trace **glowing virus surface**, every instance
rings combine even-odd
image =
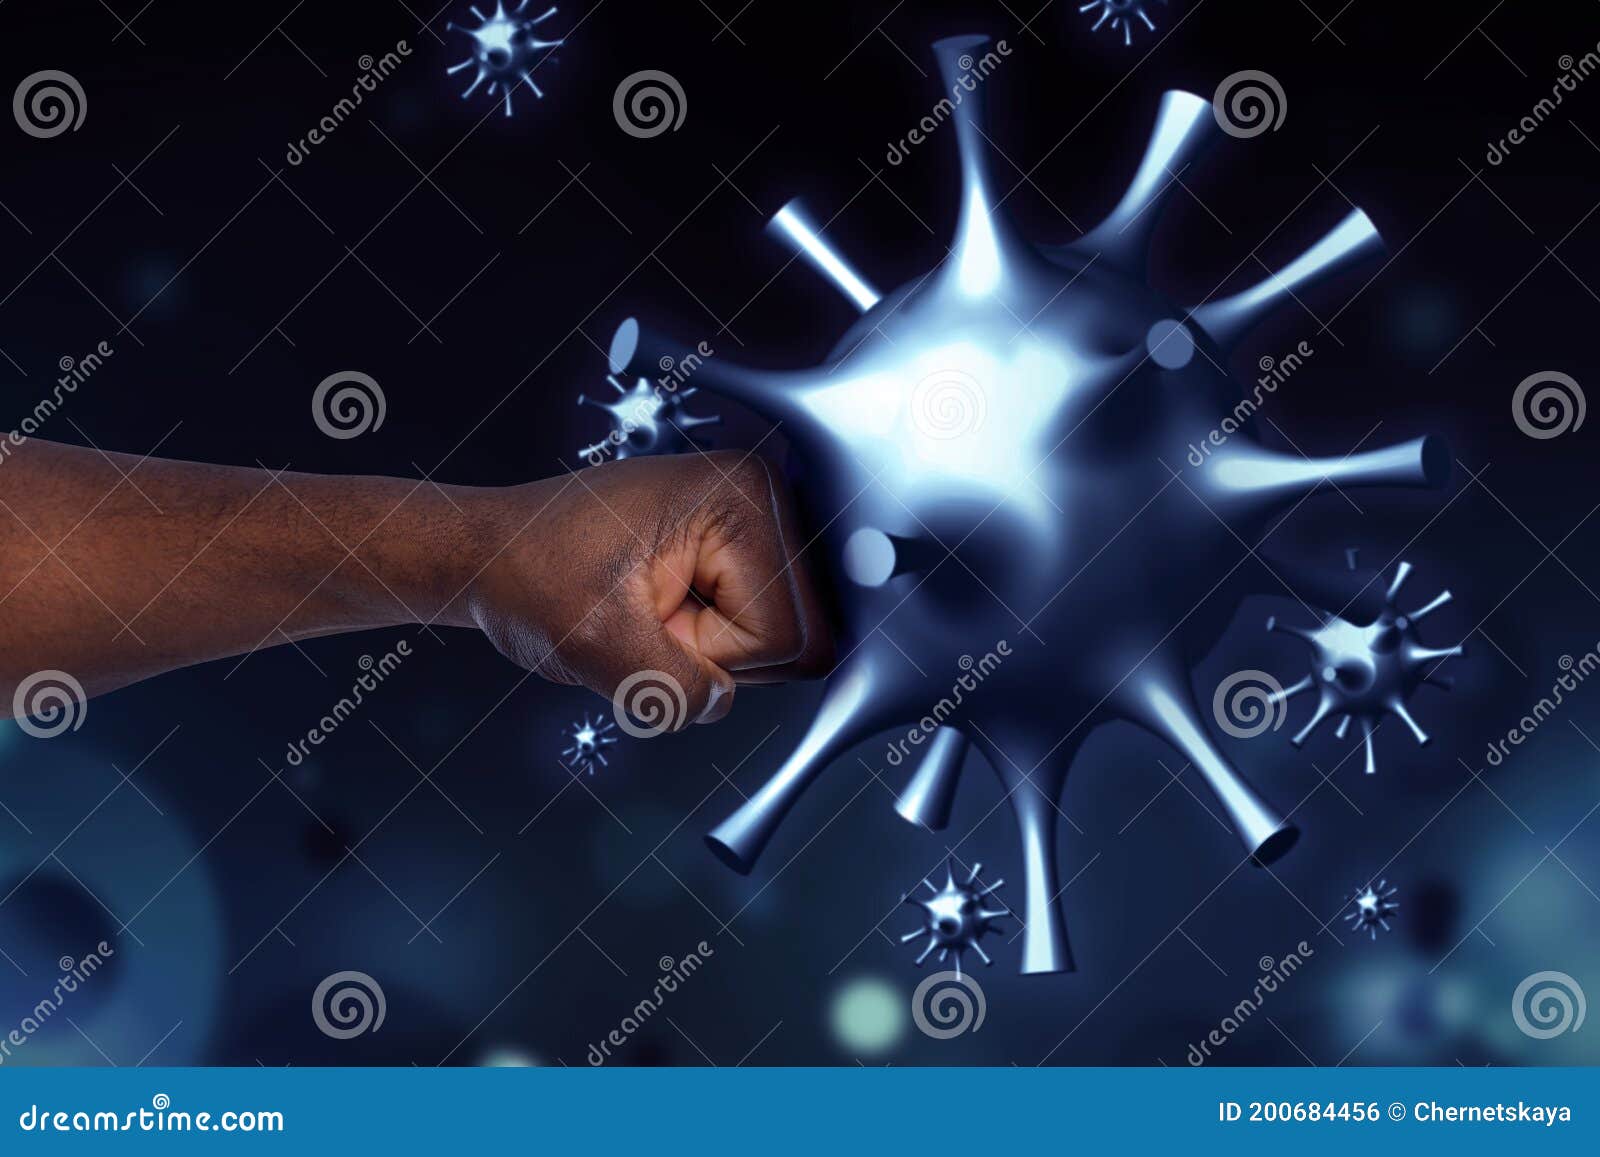
[[[596,762],[602,767],[609,765],[603,749],[617,743],[618,739],[610,733],[616,729],[613,723],[600,720],[591,720],[586,712],[581,722],[575,724],[567,736],[570,744],[561,753],[566,766],[575,773],[594,774]]]
[[[683,404],[697,392],[693,386],[667,390],[640,376],[631,388],[625,388],[614,374],[606,377],[616,396],[608,401],[580,395],[577,401],[607,411],[613,427],[606,438],[580,449],[579,455],[593,464],[612,456],[621,459],[629,457],[690,452],[697,448],[697,440],[690,430],[719,424],[719,416],[690,414]]]
[[[1125,45],[1131,45],[1135,24],[1142,24],[1145,30],[1153,32],[1157,27],[1145,10],[1153,4],[1154,0],[1092,0],[1079,6],[1079,12],[1096,16],[1091,31],[1097,31],[1104,25],[1108,25],[1113,35],[1120,31]],[[1167,0],[1160,0],[1164,5]]]
[[[1399,911],[1399,902],[1393,899],[1399,889],[1388,884],[1387,880],[1380,880],[1376,885],[1368,884],[1365,888],[1352,893],[1349,899],[1351,906],[1345,917],[1353,932],[1358,934],[1362,930],[1367,930],[1371,939],[1375,940],[1379,926],[1386,932],[1390,931],[1389,918]]]
[[[902,944],[927,936],[927,942],[915,962],[919,967],[937,950],[939,964],[954,956],[953,968],[959,975],[963,953],[970,949],[987,965],[994,963],[978,942],[988,932],[997,931],[996,921],[1012,912],[992,896],[1005,884],[1003,880],[985,886],[980,880],[981,864],[975,863],[965,881],[957,882],[951,865],[947,863],[946,882],[938,889],[925,877],[921,882],[930,895],[907,894],[902,902],[921,907],[926,925],[901,936]],[[997,907],[987,907],[991,900]]]
[[[446,69],[449,76],[476,66],[476,75],[461,95],[465,99],[487,81],[486,93],[492,97],[503,98],[506,117],[513,116],[513,93],[524,82],[537,98],[543,98],[542,91],[532,78],[532,72],[553,49],[563,44],[563,40],[540,40],[533,29],[556,13],[554,5],[537,17],[526,17],[524,13],[531,0],[522,0],[510,14],[505,9],[503,0],[497,0],[494,13],[486,17],[476,5],[468,9],[480,23],[475,29],[449,22],[447,29],[465,33],[472,41],[470,57]]]
[[[1272,697],[1276,702],[1315,689],[1318,703],[1310,719],[1290,742],[1301,747],[1320,723],[1332,715],[1343,715],[1335,734],[1343,740],[1354,718],[1362,727],[1367,775],[1376,773],[1373,733],[1382,716],[1392,713],[1410,729],[1421,746],[1430,739],[1406,708],[1406,701],[1425,682],[1449,690],[1454,681],[1436,670],[1444,660],[1465,654],[1463,645],[1439,649],[1425,647],[1418,638],[1417,622],[1452,600],[1448,589],[1415,611],[1403,612],[1396,607],[1396,598],[1413,567],[1403,560],[1397,568],[1376,617],[1364,623],[1356,623],[1325,610],[1317,628],[1295,627],[1269,617],[1267,628],[1300,636],[1314,652],[1313,672]],[[1347,552],[1349,571],[1357,570],[1354,550]]]
[[[1173,746],[1214,792],[1250,860],[1266,864],[1289,850],[1298,833],[1245,781],[1211,739],[1188,672],[1215,643],[1247,593],[1282,594],[1288,563],[1259,550],[1275,519],[1325,485],[1439,486],[1449,472],[1449,450],[1435,438],[1314,458],[1261,444],[1248,423],[1195,467],[1183,466],[1183,447],[1202,443],[1239,402],[1240,388],[1216,368],[1257,321],[1380,244],[1367,215],[1354,210],[1302,255],[1254,285],[1186,308],[1145,281],[1150,242],[1172,179],[1220,134],[1208,100],[1182,91],[1165,94],[1148,148],[1122,198],[1103,222],[1070,244],[1038,248],[1020,235],[1004,210],[983,124],[988,85],[968,94],[949,119],[963,174],[955,238],[930,271],[883,294],[796,212],[781,214],[771,230],[832,282],[860,315],[820,366],[796,372],[749,368],[718,356],[696,370],[696,383],[780,423],[794,451],[794,481],[803,520],[817,535],[807,554],[827,576],[839,612],[839,661],[808,731],[777,773],[706,838],[725,864],[748,873],[811,783],[854,744],[938,710],[927,756],[897,805],[902,816],[928,828],[943,827],[969,741],[996,772],[1020,830],[1024,879],[1022,972],[1071,970],[1057,855],[1058,801],[1077,751],[1099,723],[1130,720]],[[688,348],[626,318],[611,341],[612,372],[641,373]],[[983,51],[986,37],[964,35],[933,45],[946,89],[960,82],[963,58]],[[1008,656],[956,699],[950,688],[1002,639]],[[1344,605],[1342,595],[1306,589],[1314,605]]]

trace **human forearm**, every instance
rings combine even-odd
[[[170,669],[314,636],[410,623],[478,627],[510,660],[553,680],[584,685],[607,695],[642,675],[667,682],[681,708],[667,726],[720,717],[729,707],[735,681],[765,681],[821,672],[831,663],[831,639],[818,600],[797,560],[802,550],[773,474],[757,459],[727,452],[613,462],[560,478],[498,488],[443,487],[407,479],[314,475],[138,458],[30,441],[0,460],[0,717],[11,712],[17,686],[38,671],[65,671],[91,696]]]
[[[422,621],[470,625],[464,593],[495,547],[481,517],[487,491],[390,478],[323,476],[150,459],[31,441],[0,463],[0,707],[9,710],[13,685],[34,671],[49,668],[72,672],[92,695],[171,668],[318,635]]]

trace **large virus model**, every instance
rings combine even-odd
[[[907,894],[903,903],[919,906],[923,911],[925,922],[923,926],[901,936],[902,944],[927,936],[927,942],[914,962],[919,967],[937,950],[940,964],[953,957],[953,968],[959,975],[964,952],[970,949],[987,965],[994,963],[978,942],[987,932],[998,931],[996,921],[1012,912],[996,899],[996,908],[987,908],[987,904],[1004,883],[1002,879],[986,886],[980,880],[981,864],[975,863],[964,881],[957,881],[952,864],[946,863],[946,879],[942,888],[936,888],[925,876],[921,882],[930,895]]]
[[[1362,726],[1367,775],[1376,773],[1373,736],[1377,724],[1386,713],[1396,715],[1412,732],[1420,745],[1427,745],[1429,737],[1406,708],[1406,700],[1425,682],[1449,690],[1454,680],[1437,672],[1442,661],[1465,654],[1462,644],[1437,650],[1419,642],[1416,624],[1427,615],[1452,601],[1448,589],[1415,611],[1403,612],[1396,607],[1396,598],[1413,567],[1402,560],[1384,594],[1383,605],[1372,620],[1359,624],[1330,611],[1321,611],[1316,629],[1288,625],[1274,616],[1267,620],[1267,628],[1296,635],[1309,643],[1314,653],[1312,673],[1271,697],[1276,703],[1315,688],[1319,696],[1311,718],[1290,741],[1299,748],[1326,717],[1343,715],[1335,734],[1343,740],[1353,718]],[[1354,550],[1347,552],[1349,571],[1357,570]]]
[[[576,774],[583,773],[594,775],[596,762],[601,766],[609,766],[603,749],[617,743],[618,739],[610,733],[615,729],[612,723],[599,720],[591,720],[586,712],[581,721],[575,724],[566,736],[569,744],[561,753],[565,765]]]
[[[808,731],[777,773],[707,837],[710,848],[732,868],[747,873],[809,785],[848,748],[913,719],[941,725],[898,810],[927,828],[942,826],[969,740],[997,773],[1020,829],[1025,883],[1023,973],[1071,970],[1056,846],[1058,802],[1075,753],[1098,723],[1131,720],[1172,745],[1214,791],[1250,859],[1262,865],[1286,853],[1298,834],[1237,772],[1210,737],[1188,671],[1213,646],[1246,593],[1283,593],[1286,570],[1259,548],[1276,518],[1325,485],[1439,486],[1449,472],[1449,449],[1433,437],[1319,458],[1263,446],[1247,427],[1207,441],[1239,403],[1239,389],[1219,368],[1240,338],[1267,313],[1381,243],[1366,214],[1354,210],[1309,250],[1256,285],[1187,309],[1147,284],[1144,272],[1160,203],[1217,129],[1209,102],[1181,91],[1163,97],[1152,139],[1128,189],[1104,221],[1071,244],[1037,249],[1015,231],[989,165],[982,86],[956,106],[949,121],[962,162],[959,219],[950,250],[932,270],[883,295],[790,206],[774,220],[775,230],[832,281],[861,313],[820,367],[794,372],[747,368],[716,357],[698,368],[696,383],[780,423],[794,450],[794,483],[812,535],[806,561],[819,564],[839,609],[840,659]],[[611,340],[612,371],[635,374],[688,348],[626,318]],[[988,38],[963,35],[933,45],[945,86],[954,86]],[[979,681],[961,673],[1003,641],[1005,656]],[[1200,467],[1186,466],[1185,447],[1211,446]],[[1340,597],[1308,592],[1318,605],[1344,605]]]
[[[595,464],[609,457],[622,458],[688,452],[697,448],[696,436],[689,432],[695,429],[720,423],[719,416],[690,414],[683,404],[697,392],[694,386],[668,390],[643,377],[638,377],[631,388],[625,388],[613,373],[606,378],[617,396],[609,400],[597,399],[581,393],[577,401],[607,411],[611,421],[611,430],[604,439],[580,449],[579,456]]]
[[[475,6],[468,9],[480,23],[475,29],[449,22],[447,29],[466,33],[472,41],[470,57],[446,69],[449,76],[476,65],[476,76],[461,95],[465,100],[486,81],[488,96],[503,98],[506,117],[513,116],[513,93],[524,82],[537,98],[543,98],[542,91],[532,78],[532,72],[550,51],[563,44],[563,40],[540,40],[534,32],[535,27],[554,15],[558,9],[553,6],[536,18],[523,16],[531,0],[523,0],[508,14],[502,0],[496,0],[495,12],[487,17]]]
[[[1097,16],[1090,31],[1097,31],[1104,25],[1108,25],[1112,33],[1121,32],[1125,46],[1131,45],[1136,20],[1144,25],[1146,30],[1154,32],[1156,25],[1145,11],[1155,0],[1092,0],[1079,6],[1079,12]],[[1159,0],[1164,5],[1167,0]]]
[[[1390,886],[1386,880],[1381,880],[1375,885],[1371,884],[1351,894],[1348,901],[1352,907],[1345,917],[1354,933],[1367,929],[1370,939],[1375,940],[1379,926],[1386,932],[1390,931],[1389,918],[1399,911],[1399,903],[1392,898],[1397,894],[1397,887]]]

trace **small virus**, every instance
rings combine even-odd
[[[583,772],[593,776],[596,762],[603,766],[609,765],[602,749],[618,742],[617,738],[610,733],[615,729],[613,723],[593,720],[585,713],[582,721],[574,725],[567,737],[571,745],[561,752],[566,766],[575,773]]]
[[[1386,880],[1380,880],[1375,886],[1369,883],[1364,889],[1353,892],[1349,899],[1353,906],[1345,916],[1353,932],[1359,933],[1363,929],[1368,930],[1370,938],[1375,940],[1379,925],[1386,932],[1390,931],[1389,919],[1399,910],[1399,903],[1392,898],[1397,894],[1397,887],[1388,886]]]
[[[615,375],[608,375],[607,380],[618,396],[609,402],[580,395],[577,402],[605,410],[612,418],[612,431],[607,437],[578,451],[582,457],[595,464],[609,456],[619,458],[689,452],[698,448],[691,429],[720,424],[720,417],[689,414],[683,403],[697,392],[694,387],[672,390],[663,389],[644,377],[637,378],[632,388],[625,388]]]
[[[536,97],[542,99],[542,92],[530,74],[545,58],[538,53],[560,46],[564,40],[539,40],[532,30],[557,12],[554,6],[536,18],[525,18],[523,14],[530,0],[522,0],[512,12],[507,13],[502,0],[497,0],[495,12],[486,17],[475,5],[468,10],[481,22],[477,28],[469,28],[450,22],[446,29],[464,32],[473,39],[470,57],[447,69],[447,75],[453,75],[474,65],[478,68],[475,78],[461,95],[464,100],[487,80],[489,96],[503,95],[506,117],[513,116],[512,96],[518,86],[525,82]]]
[[[1453,687],[1453,678],[1436,673],[1441,661],[1465,654],[1463,645],[1440,649],[1425,648],[1418,639],[1416,625],[1423,617],[1452,601],[1447,589],[1424,606],[1407,614],[1396,610],[1395,599],[1413,567],[1401,561],[1384,596],[1382,608],[1374,620],[1362,626],[1326,611],[1321,612],[1322,624],[1314,629],[1287,626],[1270,617],[1266,628],[1293,634],[1305,640],[1315,651],[1314,672],[1272,697],[1275,703],[1316,687],[1319,693],[1317,706],[1308,722],[1290,741],[1299,748],[1325,717],[1343,714],[1335,736],[1345,738],[1352,717],[1361,721],[1368,775],[1376,772],[1372,735],[1380,718],[1393,713],[1410,728],[1421,746],[1430,740],[1404,704],[1420,685],[1427,682],[1445,689]],[[1356,570],[1356,551],[1346,551],[1349,570]]]
[[[996,898],[997,909],[987,909],[984,904],[1004,885],[1003,879],[985,887],[979,880],[981,864],[974,864],[966,881],[957,883],[952,868],[947,862],[946,882],[942,889],[935,888],[925,876],[921,883],[932,894],[928,898],[907,894],[902,902],[920,906],[925,914],[925,926],[903,935],[900,942],[908,943],[926,934],[928,941],[914,963],[919,967],[937,949],[939,964],[954,954],[954,969],[959,975],[963,953],[970,948],[988,965],[994,963],[977,942],[985,932],[996,931],[995,921],[1012,913]]]
[[[1143,23],[1147,30],[1154,31],[1156,26],[1146,13],[1147,0],[1092,0],[1079,6],[1080,13],[1098,12],[1098,16],[1090,31],[1096,31],[1108,22],[1113,34],[1120,29],[1125,45],[1131,45],[1135,19]]]

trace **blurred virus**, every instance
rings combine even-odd
[[[946,880],[942,888],[936,888],[925,876],[921,882],[930,894],[926,897],[909,893],[902,902],[922,907],[926,925],[901,936],[902,944],[927,936],[927,943],[914,963],[919,967],[937,950],[937,962],[943,963],[953,955],[953,968],[959,975],[964,952],[969,949],[976,953],[986,966],[993,963],[978,941],[986,933],[997,930],[995,921],[1012,913],[1000,901],[994,900],[995,908],[986,907],[990,899],[1004,884],[1003,879],[984,886],[979,879],[981,864],[975,863],[966,879],[960,883],[955,879],[952,865],[947,862]]]
[[[1080,6],[1078,12],[1096,17],[1090,31],[1097,31],[1106,24],[1114,35],[1120,31],[1125,45],[1131,45],[1135,26],[1142,25],[1145,30],[1153,32],[1157,27],[1145,10],[1153,4],[1154,0],[1093,0]],[[1160,0],[1163,5],[1168,1]]]
[[[832,1000],[830,1022],[836,1044],[849,1055],[875,1055],[883,1053],[899,1043],[904,1034],[908,1017],[906,999],[896,988],[881,979],[865,977],[849,981],[838,990]]]
[[[1372,734],[1386,713],[1398,717],[1412,732],[1421,746],[1430,739],[1406,708],[1406,701],[1425,682],[1449,690],[1454,679],[1437,671],[1443,660],[1465,654],[1462,644],[1438,650],[1421,644],[1416,627],[1422,618],[1452,601],[1448,589],[1409,614],[1398,610],[1394,601],[1413,567],[1402,561],[1385,593],[1382,608],[1373,620],[1360,625],[1329,611],[1321,611],[1321,625],[1313,629],[1285,625],[1274,616],[1267,620],[1267,628],[1302,637],[1313,649],[1313,673],[1271,697],[1275,703],[1316,688],[1318,703],[1309,721],[1290,741],[1299,748],[1327,716],[1343,715],[1335,734],[1343,740],[1353,717],[1362,726],[1366,774],[1376,773]],[[1347,551],[1348,570],[1356,571],[1356,551]]]
[[[538,17],[528,18],[523,15],[531,0],[522,0],[512,12],[507,13],[502,0],[497,0],[495,12],[487,17],[475,6],[468,9],[480,23],[475,29],[449,22],[447,29],[464,33],[472,39],[470,57],[446,69],[449,76],[476,65],[476,75],[461,95],[464,100],[487,81],[486,94],[492,97],[503,96],[505,116],[513,116],[513,94],[520,85],[526,84],[536,97],[542,99],[543,93],[530,75],[563,40],[540,40],[534,33],[535,27],[554,15],[558,9],[553,6]]]
[[[1353,209],[1302,254],[1253,284],[1191,306],[1171,300],[1146,279],[1161,204],[1180,184],[1171,180],[1221,135],[1210,101],[1188,92],[1165,93],[1148,144],[1121,198],[1101,223],[1069,244],[1038,245],[1022,235],[1005,210],[984,111],[991,86],[966,89],[961,78],[1000,63],[985,36],[961,36],[933,45],[945,89],[965,93],[948,118],[960,161],[959,216],[950,245],[933,247],[934,266],[898,287],[880,292],[792,202],[773,217],[771,233],[817,269],[860,314],[820,365],[794,371],[741,365],[717,356],[697,366],[695,383],[778,424],[794,450],[793,476],[803,524],[818,529],[808,548],[830,578],[843,654],[808,730],[782,766],[706,838],[711,851],[736,871],[748,874],[810,785],[847,751],[874,735],[901,727],[926,754],[896,804],[900,816],[931,830],[946,825],[968,743],[979,747],[1000,782],[1020,833],[1024,884],[1022,973],[1072,970],[1057,853],[1059,800],[1080,747],[1102,722],[1131,721],[1170,744],[1214,792],[1249,863],[1268,864],[1291,850],[1298,830],[1254,790],[1213,741],[1190,674],[1226,630],[1242,597],[1291,589],[1306,605],[1350,606],[1367,589],[1351,575],[1257,551],[1284,517],[1326,486],[1439,487],[1450,473],[1449,447],[1434,437],[1313,457],[1263,444],[1253,422],[1239,419],[1241,388],[1219,369],[1259,322],[1382,246],[1367,214]],[[610,343],[611,372],[625,376],[680,362],[688,347],[625,317]],[[1208,447],[1180,473],[1182,447]],[[1241,571],[1241,546],[1265,566]],[[1387,623],[1409,648],[1409,624]]]
[[[1368,884],[1365,888],[1352,893],[1349,900],[1351,906],[1345,917],[1353,932],[1368,931],[1370,939],[1375,940],[1379,926],[1386,932],[1390,931],[1389,918],[1399,910],[1399,903],[1392,898],[1398,893],[1396,887],[1388,885],[1387,880],[1380,880],[1376,885]]]
[[[575,773],[593,775],[596,763],[603,767],[609,765],[603,749],[617,743],[618,739],[610,733],[615,730],[614,724],[603,720],[591,720],[586,712],[581,722],[575,723],[567,736],[570,744],[560,753],[567,768]]]
[[[617,396],[608,402],[580,394],[577,403],[602,409],[611,417],[612,429],[605,438],[580,450],[579,455],[591,464],[598,464],[608,457],[622,458],[691,452],[699,448],[691,429],[719,424],[721,417],[689,414],[683,404],[697,392],[694,387],[667,390],[644,377],[637,378],[631,388],[625,388],[615,375],[608,375],[607,380]]]

